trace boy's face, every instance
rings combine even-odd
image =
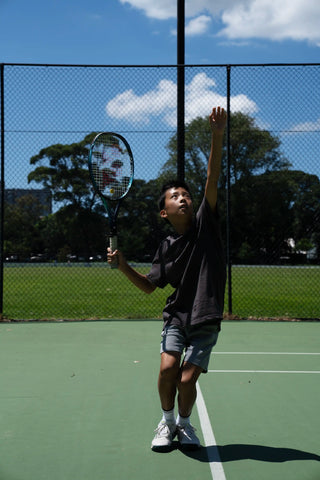
[[[172,188],[166,191],[164,209],[160,213],[161,217],[167,219],[175,227],[186,225],[186,226],[190,226],[193,216],[193,206],[191,197],[189,192],[182,187]]]

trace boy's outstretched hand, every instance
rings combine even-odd
[[[226,125],[227,119],[227,114],[225,110],[221,107],[217,107],[213,108],[212,112],[209,117],[209,120],[212,132],[223,133]]]

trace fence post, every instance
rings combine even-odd
[[[4,236],[4,191],[5,187],[4,176],[4,119],[4,64],[1,64],[0,80],[1,88],[0,100],[1,108],[1,155],[0,178],[0,319],[2,319],[3,311],[3,258]]]
[[[185,176],[185,108],[185,69],[184,65],[185,61],[185,9],[184,0],[177,0],[177,178],[183,181]]]
[[[231,217],[231,182],[230,178],[231,174],[231,166],[230,143],[230,103],[231,81],[231,66],[227,65],[227,129],[227,199],[226,204],[227,208],[226,217],[226,244],[227,255],[228,293],[228,315],[232,314],[232,270],[231,247],[230,233]]]

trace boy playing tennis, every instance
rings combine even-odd
[[[207,170],[207,177],[204,198],[195,217],[194,215],[191,195],[185,182],[173,181],[163,187],[159,203],[161,217],[169,221],[176,232],[162,241],[155,255],[149,274],[143,275],[131,268],[120,251],[111,252],[108,248],[108,263],[118,261],[118,269],[125,274],[131,282],[146,293],[152,293],[156,287],[164,288],[169,282],[176,290],[168,299],[163,312],[164,322],[161,345],[161,358],[158,387],[163,416],[157,428],[151,447],[154,451],[165,451],[170,450],[173,439],[177,434],[181,447],[192,449],[200,447],[200,443],[190,422],[190,417],[196,398],[196,383],[201,373],[207,371],[211,350],[217,341],[223,313],[226,276],[225,263],[216,208],[218,183],[221,165],[222,143],[227,116],[223,108],[218,107],[213,109],[209,118],[212,135],[211,150]],[[175,399],[177,392],[178,414],[176,419],[174,411]],[[182,352],[185,356],[181,363]]]

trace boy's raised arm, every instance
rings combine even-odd
[[[217,201],[218,183],[221,166],[222,148],[223,136],[227,120],[227,115],[224,109],[220,107],[217,107],[212,109],[209,119],[211,130],[211,148],[207,170],[207,178],[205,190],[205,196],[212,210],[215,210]]]

